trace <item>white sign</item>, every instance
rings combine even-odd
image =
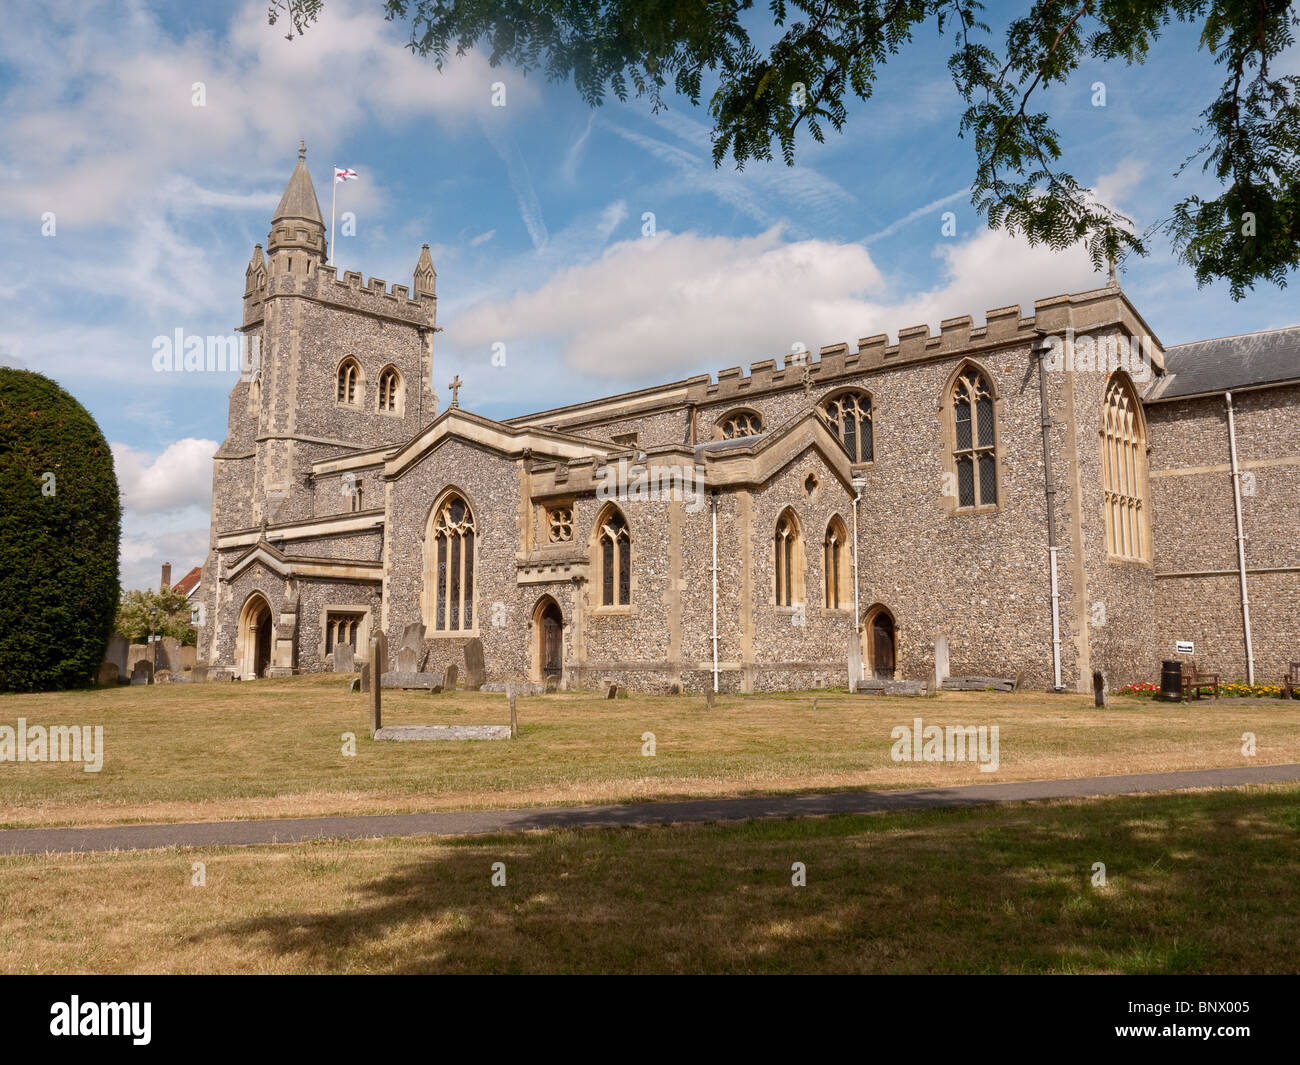
[[[1195,654],[1195,646],[1194,641],[1176,641],[1176,654]]]

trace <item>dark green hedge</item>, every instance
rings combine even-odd
[[[118,487],[111,452],[95,420],[74,398],[48,378],[32,372],[0,367],[0,691],[38,691],[82,686],[94,679],[111,634],[119,596],[119,547],[121,516]],[[54,475],[52,495],[43,494],[47,472]]]

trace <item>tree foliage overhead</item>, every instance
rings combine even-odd
[[[115,630],[125,636],[133,643],[144,643],[151,634],[175,638],[185,645],[194,646],[197,641],[197,633],[191,624],[192,606],[184,593],[168,588],[124,591],[117,611]]]
[[[766,51],[755,46],[746,25],[758,20],[753,0],[382,0],[388,18],[410,23],[409,48],[442,66],[450,56],[481,47],[492,62],[574,83],[582,98],[595,107],[607,97],[647,96],[657,110],[670,90],[699,105],[706,74],[718,82],[709,100],[715,164],[781,158],[793,165],[800,126],[818,141],[844,128],[852,96],[868,101],[885,65],[928,26],[950,43],[950,70],[965,107],[958,132],[976,148],[971,201],[992,225],[1057,248],[1082,241],[1096,265],[1147,252],[1151,237],[1163,231],[1201,284],[1224,278],[1236,300],[1261,280],[1284,286],[1287,272],[1300,265],[1300,76],[1276,71],[1300,21],[1289,0],[1034,0],[1001,30],[1001,44],[985,22],[980,0],[771,0],[767,11],[780,36]],[[1143,63],[1163,32],[1175,21],[1200,26],[1200,46],[1224,72],[1223,86],[1201,113],[1199,160],[1218,181],[1221,193],[1210,200],[1188,195],[1143,234],[1135,232],[1130,220],[1097,200],[1062,165],[1060,139],[1049,114],[1034,103],[1053,85],[1066,85],[1084,61]],[[290,39],[318,19],[325,0],[270,0],[268,21],[288,20]]]
[[[111,452],[97,424],[81,404],[49,378],[27,371],[0,367],[0,691],[29,691],[84,686],[93,678],[104,655],[117,608],[120,519],[119,493]]]

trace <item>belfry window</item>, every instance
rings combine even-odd
[[[380,374],[378,390],[378,410],[393,413],[398,413],[400,409],[400,396],[401,380],[398,371],[392,367],[388,367]]]
[[[359,365],[355,359],[347,358],[339,367],[337,374],[337,389],[336,398],[338,403],[350,405],[360,405],[360,386],[361,378]]]

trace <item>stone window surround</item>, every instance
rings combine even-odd
[[[948,376],[942,390],[939,409],[942,432],[943,473],[951,476],[954,489],[954,495],[940,494],[941,504],[946,515],[950,517],[993,515],[1000,513],[1004,505],[1003,449],[1001,437],[1002,411],[1003,400],[992,373],[974,358],[963,358]],[[994,436],[993,445],[997,503],[960,506],[957,492],[956,431],[953,393],[957,379],[970,369],[982,375],[993,402]]]
[[[728,423],[744,418],[757,425],[753,428],[755,433],[760,433],[764,431],[765,421],[760,411],[753,407],[747,406],[741,406],[728,409],[715,421],[713,436],[714,440],[730,439],[752,434],[737,433],[730,437],[725,434]]]
[[[793,506],[787,506],[781,510],[772,526],[768,541],[768,548],[773,566],[772,577],[769,586],[769,602],[779,614],[807,613],[806,576],[807,572],[806,541],[803,531],[803,524]],[[790,604],[778,602],[778,572],[779,562],[776,549],[775,538],[782,523],[788,517],[793,527],[794,549],[792,553],[791,570],[788,576]]]
[[[1151,499],[1149,469],[1150,440],[1146,425],[1145,413],[1137,391],[1128,375],[1119,370],[1107,377],[1103,385],[1102,425],[1098,428],[1098,434],[1102,473],[1102,509],[1103,531],[1107,545],[1106,552],[1107,562],[1118,565],[1130,565],[1150,569],[1154,568],[1150,516]],[[1108,449],[1107,411],[1112,390],[1118,386],[1124,388],[1133,407],[1136,419],[1137,449],[1136,491],[1138,524],[1137,534],[1141,539],[1142,550],[1138,555],[1116,553],[1112,540],[1112,528],[1110,520],[1110,495],[1115,494],[1106,479]]]
[[[594,579],[588,582],[591,589],[586,606],[587,613],[600,616],[631,615],[636,614],[637,590],[638,585],[634,553],[631,546],[634,538],[632,524],[624,510],[610,501],[600,510],[593,524],[588,546],[590,566]],[[603,553],[601,531],[607,515],[612,512],[619,514],[623,519],[627,532],[627,543],[629,578],[628,600],[624,603],[605,604],[601,602],[603,594]],[[614,573],[614,585],[617,596],[618,574]]]
[[[326,647],[328,620],[330,614],[352,614],[359,618],[355,656],[358,661],[368,661],[368,649],[372,618],[372,608],[354,603],[334,603],[330,602],[322,605],[318,613],[319,620],[317,650],[319,659],[323,665],[327,654]]]
[[[335,372],[334,404],[336,408],[356,410],[365,408],[366,377],[360,362],[355,356],[348,355],[340,359]],[[339,379],[349,362],[356,367],[356,379],[355,384],[356,400],[350,401],[338,399],[338,387]]]
[[[839,436],[838,427],[830,422],[827,410],[828,405],[847,394],[855,394],[865,397],[869,411],[868,423],[871,434],[871,459],[851,462],[852,469],[856,471],[868,469],[875,465],[876,443],[876,435],[875,431],[879,410],[875,393],[861,384],[853,384],[833,388],[821,396],[816,402],[816,409],[823,415],[835,436]]]
[[[379,372],[375,409],[376,413],[389,417],[401,419],[405,417],[405,380],[400,370],[393,363],[388,363]],[[396,381],[392,408],[386,408],[382,406],[384,381],[386,376],[390,372],[395,375]]]
[[[480,510],[469,494],[456,485],[448,485],[438,495],[427,513],[423,527],[423,546],[421,562],[421,588],[420,599],[421,619],[426,627],[425,640],[474,638],[480,636],[480,614],[478,595],[480,586],[481,544],[482,538],[477,519]],[[434,523],[445,504],[454,497],[461,499],[467,507],[474,534],[473,563],[473,582],[468,600],[472,608],[473,620],[471,628],[437,629],[434,597],[437,593],[435,569],[436,565],[436,538],[434,534]]]

